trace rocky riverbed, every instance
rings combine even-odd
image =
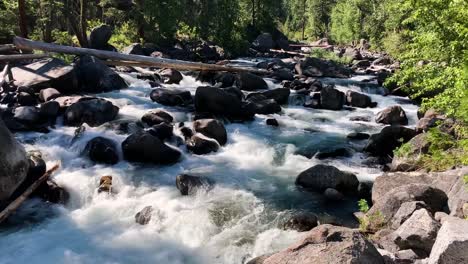
[[[381,85],[381,75],[391,68],[380,57],[358,56],[352,69],[314,58],[246,58],[227,62],[233,65],[271,69],[272,75],[260,77],[249,73],[235,74],[225,73],[213,74],[167,70],[132,71],[123,67],[111,69],[94,57],[83,57],[72,67],[56,59],[13,68],[17,89],[3,92],[1,100],[3,122],[0,126],[2,144],[12,144],[18,159],[9,160],[13,153],[0,151],[0,158],[12,163],[26,163],[26,154],[5,130],[7,126],[28,152],[29,166],[16,177],[23,178],[0,191],[7,198],[21,182],[31,180],[53,164],[61,163],[60,170],[0,228],[0,249],[3,263],[248,263],[266,263],[411,263],[430,256],[429,263],[466,263],[467,257],[453,240],[467,245],[466,237],[455,233],[455,229],[467,230],[466,221],[450,217],[464,217],[466,192],[461,184],[464,172],[417,176],[406,173],[396,176],[384,173],[396,147],[412,139],[419,131],[414,128],[423,126],[417,116],[418,107],[406,98],[393,95]],[[358,223],[354,216],[359,198],[375,204],[366,216],[370,224],[376,224],[375,215],[384,214],[378,235],[372,239],[356,229]]]

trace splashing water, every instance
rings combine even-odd
[[[315,151],[340,146],[361,149],[364,143],[347,142],[346,135],[352,132],[377,133],[383,126],[378,124],[348,121],[351,116],[371,116],[389,105],[400,104],[406,112],[411,126],[415,125],[417,107],[396,97],[380,95],[381,87],[361,86],[358,77],[345,80],[323,79],[327,83],[335,83],[338,89],[344,91],[349,89],[368,92],[373,100],[379,104],[376,108],[336,111],[309,109],[292,104],[283,108],[283,113],[272,115],[282,125],[278,128],[268,126],[264,123],[268,116],[257,115],[255,121],[242,124],[227,124],[228,144],[216,153],[200,156],[190,154],[181,146],[184,156],[182,161],[171,166],[153,166],[120,162],[113,166],[96,165],[80,154],[87,142],[97,136],[109,137],[120,144],[128,135],[121,135],[104,127],[88,128],[83,136],[72,142],[75,128],[59,126],[48,134],[30,133],[16,133],[28,150],[40,149],[49,166],[59,160],[63,167],[53,178],[71,193],[70,203],[64,207],[45,203],[34,199],[27,202],[11,219],[12,226],[0,230],[0,263],[235,263],[244,263],[253,257],[283,249],[302,236],[299,232],[281,230],[280,223],[289,213],[301,210],[348,220],[356,209],[355,201],[347,201],[339,205],[326,203],[320,195],[300,191],[294,186],[295,177],[302,171],[321,162],[357,174],[360,180],[372,180],[382,172],[361,164],[366,155],[356,151],[352,157],[322,160],[310,159],[298,154],[302,150]],[[175,122],[191,123],[190,114],[183,108],[162,106],[149,100],[150,84],[125,73],[123,77],[132,85],[128,89],[96,95],[111,101],[120,108],[120,119],[138,119],[150,109],[163,108],[175,116]],[[193,196],[181,196],[175,185],[175,176],[182,173],[211,177],[217,184],[213,190],[199,192]],[[112,196],[96,192],[99,177],[112,174],[116,194]],[[148,204],[154,208],[149,225],[142,226],[135,223],[134,215]],[[170,86],[195,93],[196,87],[204,85],[188,75],[179,84]],[[268,79],[269,88],[280,87]]]

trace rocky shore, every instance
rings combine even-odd
[[[339,55],[352,57],[352,63],[348,65],[311,57],[303,57],[267,53],[276,46],[287,50],[287,39],[262,33],[252,45],[251,56],[275,58],[258,62],[255,67],[271,70],[269,76],[261,76],[250,73],[232,73],[184,72],[168,69],[153,69],[143,72],[130,67],[109,67],[96,57],[82,56],[70,65],[58,59],[48,59],[12,67],[14,81],[3,86],[0,96],[0,206],[6,206],[44,173],[51,160],[44,160],[39,149],[26,152],[13,133],[49,133],[59,127],[70,127],[75,131],[71,143],[88,133],[87,129],[100,127],[124,138],[120,142],[104,136],[91,137],[83,147],[81,155],[93,163],[109,167],[124,161],[137,166],[169,166],[180,163],[186,155],[208,155],[223,151],[232,136],[226,126],[233,123],[247,126],[259,116],[266,116],[265,124],[273,129],[285,126],[278,119],[294,100],[297,106],[312,111],[354,111],[358,109],[372,109],[379,106],[368,93],[351,90],[344,92],[323,78],[347,78],[353,75],[365,74],[370,77],[359,81],[360,85],[371,83],[377,88],[399,65],[385,54],[375,54],[367,51],[364,40],[359,47],[327,47]],[[312,214],[295,214],[283,220],[283,228],[304,232],[301,240],[286,249],[260,256],[252,256],[244,261],[251,264],[302,263],[468,263],[468,193],[466,183],[467,167],[441,172],[425,172],[414,156],[427,151],[426,131],[442,122],[449,133],[457,122],[433,111],[422,113],[416,126],[408,126],[410,117],[401,106],[396,104],[387,106],[373,116],[354,116],[352,122],[382,125],[381,132],[369,134],[365,129],[348,134],[346,141],[360,143],[355,149],[332,148],[300,154],[314,160],[330,160],[351,155],[355,152],[362,153],[367,158],[363,163],[383,171],[373,182],[360,181],[355,173],[343,170],[332,165],[320,162],[295,175],[297,191],[316,193],[339,208],[339,202],[348,199],[366,199],[370,207],[367,212],[356,213],[361,228],[355,228],[329,224]],[[123,73],[149,83],[152,89],[148,96],[157,108],[147,111],[136,120],[121,119],[121,109],[116,103],[97,95],[126,89],[130,86]],[[184,49],[158,50],[150,45],[135,44],[125,49],[124,53],[192,60],[217,61],[224,59],[222,49],[209,43],[198,43],[198,46]],[[202,174],[183,174],[171,175],[181,196],[194,196],[201,191],[208,192],[217,186],[217,181]],[[33,195],[49,202],[66,205],[71,196],[66,187],[60,186],[52,179],[41,185]],[[158,210],[149,205],[135,211],[135,224],[148,225]],[[112,175],[106,175],[95,185],[99,192],[116,196]],[[198,87],[193,92],[172,87],[182,83],[184,76],[192,76],[207,85]],[[405,157],[394,157],[395,149],[409,141],[413,147]],[[190,122],[182,122],[173,111],[174,107],[190,114]],[[404,95],[397,89],[381,88],[380,95]],[[108,39],[97,38],[90,41],[97,47],[108,47]],[[269,82],[277,83],[281,88],[270,89]],[[94,32],[107,30],[97,27]]]

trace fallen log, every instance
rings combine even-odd
[[[23,60],[40,59],[45,58],[50,56],[47,54],[15,54],[13,55],[0,55],[0,62],[4,62],[19,61]]]
[[[13,213],[17,210],[22,203],[44,182],[49,178],[51,174],[59,168],[59,164],[57,164],[47,171],[29,187],[17,198],[8,205],[0,214],[0,224],[5,220]]]
[[[4,45],[0,45],[0,52],[6,52],[13,51],[15,49],[14,45],[10,44],[6,44]]]
[[[4,84],[5,82],[6,84],[6,80],[9,74],[8,74],[10,70],[10,65],[8,64],[7,63],[4,67],[4,68],[0,74],[0,88],[1,90]],[[10,80],[11,82],[11,79]]]
[[[305,53],[289,51],[279,50],[274,49],[270,49],[270,52],[284,54],[299,56],[310,56],[310,53]]]
[[[13,42],[17,48],[28,50],[40,50],[50,52],[77,55],[91,55],[103,59],[107,59],[117,61],[124,61],[137,62],[161,68],[169,68],[179,70],[211,71],[245,72],[250,72],[254,73],[267,74],[269,71],[258,69],[244,68],[240,67],[224,66],[214,64],[210,64],[168,59],[151,57],[147,56],[128,54],[124,54],[116,52],[99,50],[94,49],[73,47],[35,41],[19,37],[15,37]]]

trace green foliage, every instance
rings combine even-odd
[[[310,56],[313,57],[330,60],[344,65],[348,65],[352,62],[352,58],[345,56],[340,57],[335,53],[332,51],[328,51],[324,49],[318,48],[313,48],[311,51],[311,52]]]
[[[351,42],[359,40],[361,38],[362,28],[361,19],[362,13],[358,6],[358,1],[354,0],[344,0],[337,3],[333,9],[331,15],[331,36],[334,41],[341,44],[351,43]]]
[[[385,220],[385,216],[384,218],[383,214],[379,211],[374,212],[376,213],[368,214],[359,218],[359,225],[361,232],[368,233],[374,233],[385,227],[386,223]]]
[[[369,206],[366,200],[364,199],[360,199],[358,202],[358,204],[360,212],[365,213],[367,213],[369,210]]]

